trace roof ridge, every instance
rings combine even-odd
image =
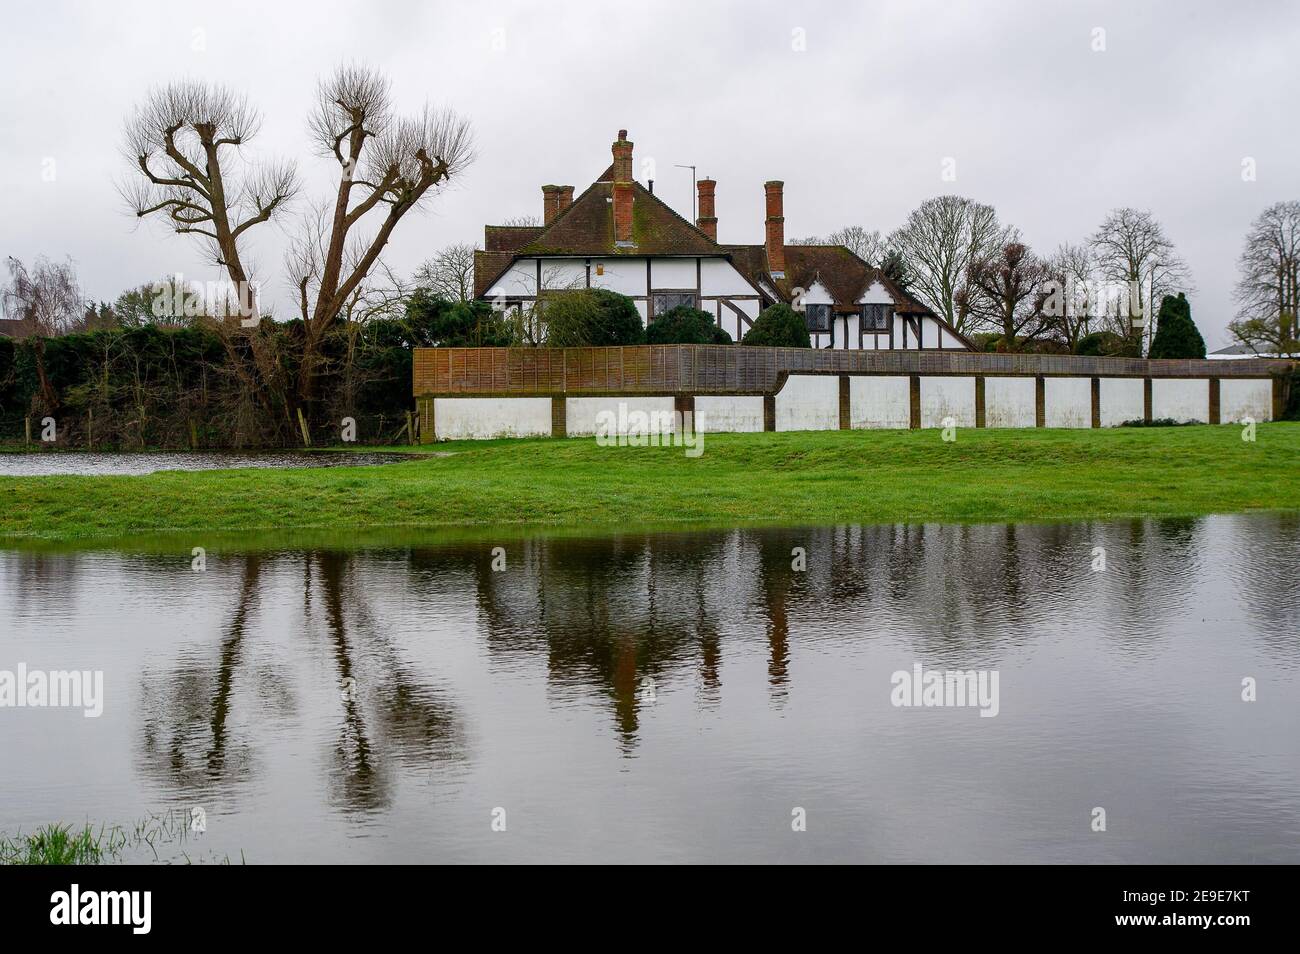
[[[706,240],[712,245],[722,248],[720,244],[697,226],[688,220],[660,198],[634,180],[633,184],[642,193],[652,199],[676,217],[684,224]]]

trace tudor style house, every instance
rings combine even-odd
[[[765,236],[762,245],[718,244],[714,180],[702,179],[697,184],[699,218],[693,226],[648,189],[632,179],[633,144],[622,129],[612,146],[613,164],[576,199],[573,186],[544,185],[542,226],[486,226],[483,251],[475,253],[475,295],[503,310],[526,308],[540,298],[575,288],[603,288],[631,297],[646,322],[683,303],[706,311],[738,343],[763,308],[781,301],[804,313],[814,347],[842,349],[972,350],[970,343],[952,327],[883,274],[841,245],[785,245],[782,181],[765,182]]]

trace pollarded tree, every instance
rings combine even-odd
[[[1045,286],[1050,277],[1049,268],[1021,241],[1010,241],[1000,249],[989,252],[973,261],[968,271],[968,291],[971,309],[981,324],[1000,334],[999,350],[1012,350],[1040,336],[1050,328],[1042,308],[1046,293]]]
[[[410,117],[394,116],[388,80],[375,70],[343,66],[320,84],[308,124],[317,154],[338,163],[340,180],[330,200],[305,217],[286,264],[303,328],[301,360],[293,389],[299,404],[312,402],[323,363],[323,342],[378,261],[398,222],[432,191],[460,173],[473,158],[470,124],[451,111],[426,108]],[[249,230],[282,214],[300,186],[295,165],[290,162],[252,163],[245,152],[261,120],[245,99],[221,87],[184,81],[152,92],[127,127],[127,148],[138,175],[124,191],[138,217],[162,216],[176,232],[202,237],[236,289],[245,311],[259,314],[244,253]]]

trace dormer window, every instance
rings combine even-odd
[[[889,330],[893,312],[893,306],[886,304],[864,304],[862,318],[862,327],[864,331],[885,331]]]
[[[830,331],[831,311],[831,304],[805,304],[805,316],[807,327],[810,332],[826,332]]]

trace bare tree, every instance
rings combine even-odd
[[[318,153],[339,163],[340,178],[332,203],[304,216],[298,239],[292,243],[287,264],[304,330],[301,361],[293,390],[299,404],[314,401],[323,340],[378,260],[399,221],[431,191],[459,173],[473,158],[469,123],[450,111],[426,108],[411,117],[393,116],[388,79],[366,67],[341,67],[320,84],[308,125]],[[257,166],[242,160],[241,152],[258,130],[259,118],[245,100],[222,88],[182,82],[152,93],[127,129],[128,150],[142,177],[125,191],[137,215],[165,215],[176,232],[197,234],[209,243],[241,297],[253,298],[240,242],[250,228],[279,214],[300,188],[295,165],[283,162]]]
[[[532,227],[537,227],[542,224],[539,218],[534,215],[522,215],[508,218],[500,223],[500,227],[515,227],[519,228]]]
[[[415,274],[414,281],[417,286],[430,289],[436,295],[449,301],[470,301],[474,296],[474,262],[475,246],[470,243],[456,243],[444,248],[422,264]]]
[[[1045,264],[1049,274],[1048,281],[1055,284],[1045,304],[1045,316],[1054,333],[1067,345],[1071,352],[1077,351],[1080,340],[1091,332],[1093,320],[1097,315],[1096,288],[1098,283],[1096,266],[1090,248],[1085,245],[1062,243]]]
[[[19,332],[24,335],[54,336],[77,330],[84,324],[86,307],[72,261],[54,262],[38,256],[30,269],[20,260],[11,256],[7,261],[9,280],[0,290],[0,305],[6,318],[20,322]]]
[[[223,268],[253,316],[257,314],[250,272],[242,256],[243,237],[254,227],[281,214],[300,186],[295,164],[281,161],[255,162],[244,152],[260,130],[261,117],[244,98],[224,87],[187,80],[151,90],[126,125],[124,150],[136,173],[119,190],[137,218],[160,217],[177,233],[198,236],[214,263]]]
[[[1229,324],[1229,330],[1237,340],[1258,353],[1273,353],[1289,355],[1300,353],[1295,317],[1300,314],[1300,201],[1278,202],[1264,210],[1251,225],[1240,260],[1236,295],[1239,307],[1236,320]]]
[[[1041,335],[1049,328],[1042,307],[1050,274],[1044,263],[1014,234],[1013,239],[1000,249],[990,251],[973,261],[968,271],[968,284],[963,294],[969,297],[972,314],[978,322],[1001,334],[1000,350],[1013,350]]]
[[[911,213],[905,224],[890,236],[888,245],[903,255],[910,279],[910,290],[961,333],[969,330],[970,316],[964,303],[971,300],[970,294],[962,294],[971,264],[1006,243],[1008,232],[1000,223],[994,208],[963,197],[947,195],[929,199]]]
[[[1150,212],[1129,208],[1119,208],[1111,211],[1089,242],[1100,276],[1108,281],[1126,286],[1130,304],[1129,309],[1119,308],[1113,322],[1117,333],[1134,338],[1139,345],[1144,334],[1149,338],[1154,332],[1154,303],[1166,295],[1187,287],[1189,272],[1163,228]]]

